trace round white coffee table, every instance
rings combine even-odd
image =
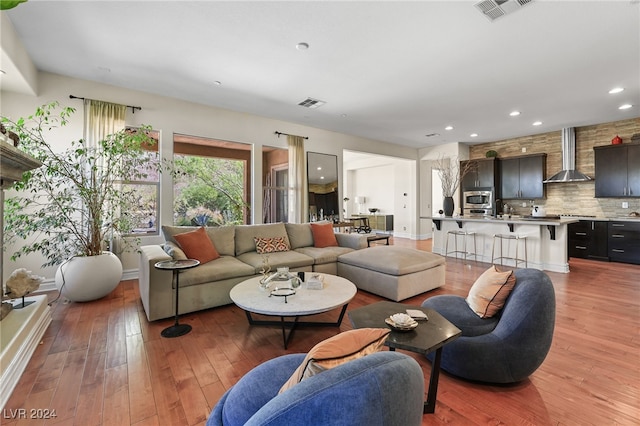
[[[259,289],[260,277],[255,277],[242,282],[233,287],[230,292],[230,297],[234,303],[245,311],[248,320],[251,325],[281,325],[285,350],[295,328],[301,326],[340,326],[348,304],[353,298],[357,291],[356,286],[348,280],[337,276],[326,274],[317,274],[323,277],[323,288],[319,290],[311,290],[306,288],[306,282],[296,289],[294,294],[283,297],[271,295],[271,291],[276,284],[265,290]],[[330,311],[338,307],[342,307],[338,320],[334,322],[299,321],[300,317],[322,313]],[[280,321],[274,320],[255,320],[251,313],[280,317]],[[295,319],[287,321],[286,317],[292,317]],[[289,334],[285,333],[287,328],[290,328]],[[312,273],[306,272],[307,277]],[[282,283],[277,284],[281,288]]]

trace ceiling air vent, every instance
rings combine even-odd
[[[491,21],[517,10],[533,1],[534,0],[482,0],[474,5],[484,16]]]
[[[327,102],[316,99],[310,98],[308,98],[297,104],[300,106],[314,109],[319,107],[325,104]]]

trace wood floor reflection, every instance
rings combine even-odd
[[[172,323],[171,319],[148,323],[142,309],[136,281],[123,281],[111,295],[94,303],[65,303],[61,299],[52,305],[53,321],[4,409],[0,424],[127,425],[202,425],[221,395],[251,368],[267,360],[286,353],[305,352],[318,342],[337,333],[337,328],[297,329],[287,351],[283,349],[280,329],[268,327],[250,327],[243,312],[232,305],[187,315],[180,320],[193,326],[191,334],[173,339],[160,338],[160,331]],[[549,273],[556,291],[557,321],[551,351],[542,366],[527,380],[513,386],[492,386],[467,382],[443,373],[440,382],[436,412],[423,417],[423,425],[457,424],[554,425],[631,425],[640,423],[640,266],[572,259],[570,274]],[[477,276],[490,265],[447,258],[446,286],[410,299],[406,303],[419,304],[426,298],[438,294],[466,294]],[[11,413],[20,408],[55,410],[57,417],[49,420],[11,418]],[[360,290],[348,308],[354,309],[383,299]],[[430,242],[392,238],[392,244],[431,250]],[[420,363],[427,378],[431,366],[425,358],[410,354]],[[339,330],[351,329],[346,316]],[[335,318],[335,311],[326,316]]]

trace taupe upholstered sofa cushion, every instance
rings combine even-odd
[[[180,288],[204,283],[211,283],[212,287],[216,285],[215,281],[220,281],[225,279],[246,276],[247,279],[255,274],[255,268],[242,262],[234,257],[227,256],[223,256],[212,261],[202,264],[197,267],[180,272]]]
[[[219,227],[206,227],[205,230],[218,252],[222,256],[235,256],[235,233],[234,226],[221,226]],[[163,225],[162,230],[165,240],[178,244],[174,237],[175,235],[191,231],[198,229],[198,227],[192,226],[173,226]]]
[[[439,255],[404,247],[394,246],[379,246],[358,250],[339,256],[339,262],[396,276],[413,273],[429,269],[445,263],[444,257]]]
[[[317,265],[337,262],[338,256],[354,251],[354,249],[343,247],[336,246],[321,248],[312,247],[302,247],[295,249],[295,251],[306,255],[314,259],[314,263]]]
[[[256,245],[254,237],[270,238],[271,237],[284,237],[289,246],[291,246],[287,234],[286,229],[283,223],[276,223],[272,224],[248,225],[235,225],[235,255],[237,256],[246,253],[256,251]]]
[[[286,266],[293,269],[296,268],[309,267],[311,268],[313,264],[313,259],[296,251],[287,251],[285,252],[276,252],[268,254],[270,267],[272,271],[275,272],[276,268]],[[263,266],[263,255],[254,252],[247,252],[237,256],[237,259],[254,267],[255,271],[254,273],[259,274]]]
[[[314,245],[313,236],[310,225],[308,224],[298,224],[286,223],[285,226],[290,242],[290,246],[292,250],[302,247],[309,247]]]

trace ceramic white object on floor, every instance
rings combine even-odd
[[[96,256],[75,257],[65,262],[56,270],[55,281],[56,286],[63,296],[75,302],[85,302],[99,299],[111,293],[118,285],[122,277],[123,270],[121,262],[117,256],[110,252],[104,252],[100,255]]]

